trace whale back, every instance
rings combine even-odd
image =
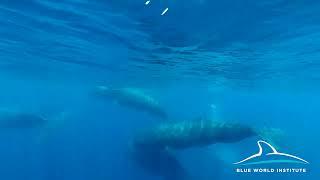
[[[217,143],[231,143],[240,141],[246,138],[252,137],[257,135],[253,128],[248,126],[236,123],[230,123],[213,121],[205,120],[200,120],[198,121],[188,121],[172,122],[164,123],[160,124],[144,133],[138,135],[135,142],[141,146],[150,147],[167,147],[179,149],[188,148],[198,146],[206,146]]]
[[[167,114],[165,110],[161,107],[159,102],[153,97],[147,94],[143,91],[141,89],[135,88],[111,88],[103,86],[100,86],[96,88],[95,95],[103,98],[104,99],[110,100],[116,102],[116,103],[136,110],[145,112],[151,115],[153,115],[161,118],[162,119],[167,119]]]

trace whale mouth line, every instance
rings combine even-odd
[[[251,156],[233,164],[245,165],[254,164],[260,164],[277,163],[294,163],[305,164],[309,164],[309,162],[303,159],[293,155],[279,152],[270,144],[265,141],[259,140],[257,143],[259,148],[259,152]],[[289,160],[271,160],[254,162],[250,163],[245,163],[248,161],[262,156],[263,154],[263,149],[261,145],[262,143],[268,146],[272,151],[271,153],[264,154],[267,156],[272,156],[270,155],[277,156],[281,156],[285,157],[290,158]],[[291,158],[293,160],[290,160]]]

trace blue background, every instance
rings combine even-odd
[[[0,179],[60,180],[67,179],[87,180],[130,179],[160,179],[149,174],[132,163],[128,150],[128,145],[137,131],[158,123],[157,119],[147,114],[120,106],[112,102],[102,102],[91,95],[93,87],[102,84],[123,87],[131,86],[147,89],[147,92],[157,98],[169,113],[172,119],[189,120],[205,115],[211,115],[220,120],[248,123],[255,127],[273,127],[282,129],[285,133],[280,145],[282,151],[299,156],[309,161],[307,174],[235,174],[233,162],[248,156],[257,151],[255,137],[235,144],[219,144],[208,147],[185,150],[177,153],[184,166],[198,179],[319,179],[319,138],[320,42],[320,2],[316,0],[227,0],[223,1],[211,0],[154,0],[146,7],[143,0],[18,0],[1,0],[0,8],[0,107],[15,109],[36,113],[53,120],[61,111],[66,113],[65,123],[45,133],[40,129],[26,130],[9,130],[1,128],[0,135]],[[170,10],[163,17],[159,14],[168,6]],[[217,107],[214,111],[209,106],[213,104]],[[37,138],[45,134],[45,138]]]

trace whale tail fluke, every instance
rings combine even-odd
[[[281,148],[279,145],[282,139],[284,138],[285,134],[281,129],[273,128],[264,128],[257,130],[257,132],[258,135],[261,139],[270,143],[273,144],[273,145],[276,149]]]

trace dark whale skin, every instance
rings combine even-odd
[[[172,122],[164,123],[157,125],[157,126],[137,135],[134,141],[136,145],[146,148],[151,148],[149,147],[160,149],[164,148],[181,149],[200,146],[205,146],[217,143],[231,143],[240,141],[246,138],[252,137],[257,135],[256,131],[251,127],[237,123],[232,123],[222,122],[207,120],[198,120],[196,121],[190,121]]]
[[[131,152],[131,156],[135,164],[137,165],[150,174],[154,176],[158,176],[163,178],[165,180],[189,180],[192,178],[191,177],[174,154],[172,154],[169,150],[165,149],[161,149],[147,148],[142,149],[139,147],[132,147]]]

